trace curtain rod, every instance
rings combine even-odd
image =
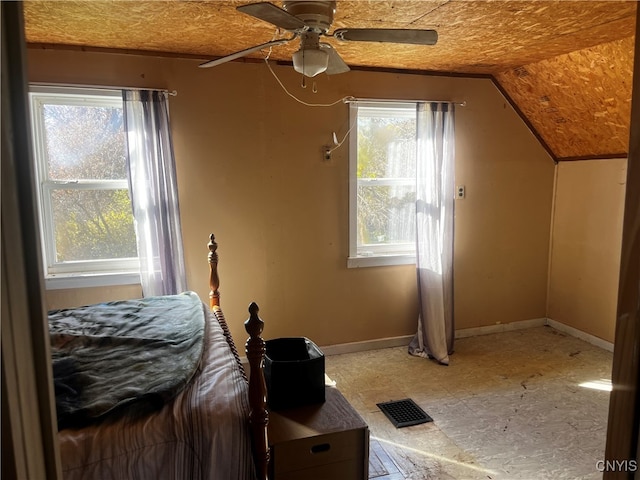
[[[347,97],[344,101],[345,103],[364,102],[391,103],[451,103],[458,106],[465,107],[467,104],[466,100],[461,102],[456,102],[444,100],[428,100],[420,99],[422,100],[400,99],[385,99],[365,98]]]
[[[30,85],[39,86],[46,86],[68,88],[89,88],[107,90],[133,90],[137,91],[148,90],[162,92],[164,92],[171,96],[177,96],[178,92],[175,90],[169,91],[168,89],[135,87],[121,86],[96,85],[86,84],[76,84],[49,82],[30,82]]]

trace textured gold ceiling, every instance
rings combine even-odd
[[[433,28],[440,34],[437,46],[414,46],[331,41],[349,65],[467,73],[494,73],[581,49],[631,36],[634,32],[636,1],[537,1],[503,0],[498,1],[424,0],[420,1],[339,1],[332,29],[350,27]],[[235,7],[245,2],[213,1],[106,1],[90,0],[77,2],[55,1],[27,1],[24,8],[27,41],[33,43],[76,45],[121,49],[179,53],[211,58],[228,54],[272,39],[276,28],[267,23],[236,11]],[[275,48],[270,57],[277,60],[289,60],[295,44]]]
[[[450,73],[490,75],[512,101],[555,159],[623,155],[627,150],[636,11],[637,1],[502,0],[338,1],[335,18],[329,33],[338,28],[355,27],[420,28],[436,29],[440,37],[435,46],[417,46],[340,41],[328,38],[349,66]],[[70,2],[57,1],[25,1],[24,6],[26,39],[29,44],[165,53],[209,59],[229,54],[273,39],[276,29],[272,25],[236,11],[238,5],[252,2],[163,0],[146,1],[92,0]],[[289,62],[297,46],[293,43],[273,48],[270,59]],[[249,58],[264,58],[258,51]]]

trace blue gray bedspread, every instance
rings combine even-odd
[[[203,350],[203,337],[206,307],[194,292],[177,295],[103,303],[84,307],[49,312],[49,321],[58,422],[60,429],[70,426],[81,426],[92,422],[125,405],[144,400],[146,404],[161,406],[185,387],[198,369]]]

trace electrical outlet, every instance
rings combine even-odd
[[[456,198],[459,199],[464,199],[466,194],[465,187],[464,185],[458,185],[456,189]]]

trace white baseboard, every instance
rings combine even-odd
[[[547,324],[557,330],[587,342],[610,352],[613,352],[614,348],[614,344],[605,340],[562,323],[551,319],[547,319]]]
[[[325,355],[334,355],[386,348],[404,346],[408,346],[414,335],[407,335],[380,339],[325,346],[320,347]],[[538,318],[529,320],[513,322],[506,324],[499,324],[474,328],[456,330],[455,337],[461,338],[524,329],[547,325],[547,318]]]
[[[543,326],[547,325],[557,330],[582,340],[611,352],[613,352],[613,343],[604,340],[554,320],[546,318],[538,318],[534,319],[513,322],[509,323],[462,329],[455,331],[455,338],[461,338],[513,331]],[[404,346],[408,346],[414,335],[401,336],[323,346],[319,347],[326,356],[335,355],[387,348]],[[246,357],[242,356],[241,361],[246,364]]]
[[[455,331],[455,338],[461,338],[498,333],[509,331],[512,331],[537,327],[546,325],[548,319],[544,318],[538,318],[536,319],[525,320],[502,324],[503,323],[498,324],[472,328],[461,329]]]
[[[332,345],[318,346],[325,356],[359,352],[393,347],[408,346],[414,335],[409,335],[405,336],[391,337],[386,338]],[[248,368],[248,361],[245,355],[240,357],[240,358],[245,368]]]
[[[386,338],[340,344],[319,347],[325,355],[334,355],[380,349],[403,346],[408,346],[414,335],[409,335],[405,336],[391,337]]]

